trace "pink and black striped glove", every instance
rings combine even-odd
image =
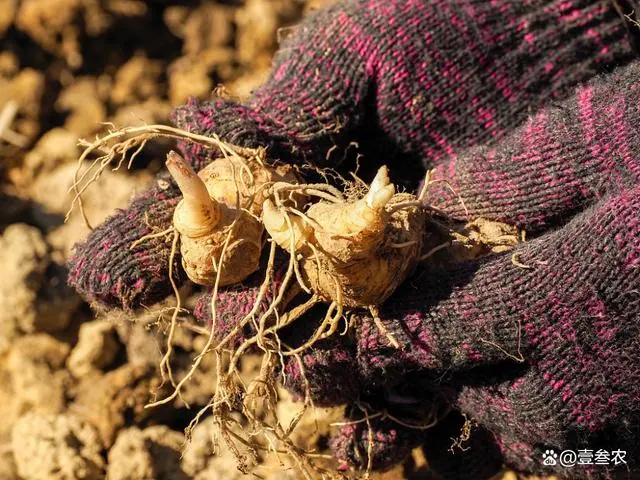
[[[634,10],[625,0],[530,0],[518,2],[507,0],[347,0],[319,12],[300,25],[277,54],[270,78],[245,104],[219,98],[203,103],[193,102],[177,109],[173,117],[178,126],[197,133],[215,132],[226,141],[249,147],[266,146],[271,156],[285,161],[337,166],[346,157],[365,154],[361,164],[373,173],[382,161],[393,166],[394,180],[415,186],[424,169],[469,146],[499,140],[546,102],[565,97],[573,86],[615,66],[628,63],[633,58],[628,21],[622,14]],[[111,306],[137,307],[158,300],[171,292],[168,276],[169,243],[156,238],[129,250],[132,243],[146,234],[167,229],[180,192],[168,179],[162,179],[152,188],[98,227],[83,244],[78,245],[70,265],[70,281],[84,297]],[[184,145],[186,157],[199,169],[209,161],[209,154],[198,147]]]
[[[525,472],[552,473],[579,478],[634,478],[640,474],[640,359],[637,354],[640,330],[640,61],[577,89],[571,99],[541,111],[495,146],[470,149],[436,167],[437,174],[453,183],[462,194],[472,217],[479,215],[517,224],[541,235],[515,249],[519,261],[514,263],[510,253],[462,263],[445,271],[425,269],[417,273],[381,308],[382,322],[402,347],[395,349],[366,314],[358,318],[354,344],[350,346],[341,339],[321,344],[303,357],[315,402],[322,405],[354,402],[390,390],[426,383],[446,394],[450,404],[491,432],[492,443],[473,443],[479,458],[496,459],[496,452],[509,467]],[[427,430],[423,435],[390,420],[377,420],[373,465],[385,468],[402,460],[412,448],[424,442],[434,449],[443,438]],[[626,450],[626,464],[543,466],[543,452],[553,450],[558,454],[564,450]],[[332,443],[339,458],[363,468],[366,462],[368,431],[363,421],[343,427]],[[484,478],[478,470],[464,471],[465,463],[441,450],[433,468],[456,473],[451,478]],[[430,201],[456,218],[465,215],[450,193],[432,190]],[[303,386],[297,364],[291,363],[288,368],[291,388],[301,396]],[[434,400],[428,392],[422,394],[427,405]]]

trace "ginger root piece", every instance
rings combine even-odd
[[[170,152],[166,164],[167,168],[183,193],[183,199],[176,208],[174,215],[174,226],[181,236],[182,264],[188,276],[194,282],[203,285],[214,285],[217,277],[217,268],[223,249],[225,251],[220,278],[220,287],[240,282],[258,269],[263,242],[264,227],[260,221],[263,200],[267,193],[267,187],[275,182],[297,182],[292,167],[283,165],[271,166],[254,161],[246,162],[239,157],[218,158],[197,174],[176,152]],[[225,250],[225,244],[231,228],[232,232]]]
[[[382,167],[374,179],[368,192],[363,198],[345,203],[332,203],[324,200],[310,207],[306,213],[308,220],[299,216],[287,216],[269,200],[265,200],[263,219],[265,227],[274,240],[283,248],[290,251],[292,240],[295,252],[301,255],[300,265],[303,277],[313,291],[324,300],[348,307],[365,307],[379,305],[384,302],[407,277],[417,264],[422,246],[422,235],[425,219],[425,212],[414,195],[403,193],[396,194],[394,186],[390,183],[387,168]]]

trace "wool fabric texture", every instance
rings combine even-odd
[[[615,448],[626,451],[630,459],[638,457],[639,363],[636,358],[640,301],[635,293],[640,285],[640,141],[640,98],[640,65],[636,63],[584,86],[562,104],[544,110],[491,149],[484,147],[468,150],[437,169],[441,177],[453,180],[454,188],[473,190],[464,199],[470,214],[514,221],[534,230],[564,220],[580,209],[588,208],[564,226],[516,248],[516,263],[510,254],[467,262],[445,271],[422,271],[391,298],[381,311],[384,326],[402,346],[397,351],[369,318],[362,317],[358,332],[358,361],[363,384],[370,387],[401,382],[409,373],[424,372],[459,389],[454,404],[493,433],[494,444],[510,467],[527,472],[552,473],[580,478],[609,478],[627,474],[627,464],[614,471],[602,465],[579,465],[569,468],[542,466],[542,454],[547,450]],[[458,202],[431,191],[430,201],[446,211],[463,217]],[[492,373],[496,368],[505,373],[498,378]]]
[[[363,151],[373,150],[369,163],[399,159],[405,169],[415,169],[421,162],[428,168],[468,146],[498,140],[544,104],[565,97],[573,87],[599,73],[632,60],[627,24],[610,0],[566,0],[490,1],[480,0],[353,0],[340,2],[316,14],[299,26],[278,52],[269,79],[244,104],[222,98],[204,102],[193,101],[175,111],[174,120],[178,126],[200,134],[215,133],[228,142],[249,147],[265,146],[274,158],[335,166],[357,142]],[[202,155],[202,148],[195,146],[194,156]]]
[[[569,99],[540,111],[529,119],[524,126],[514,131],[498,144],[470,149],[436,166],[433,179],[445,179],[455,192],[455,196],[443,183],[436,183],[428,190],[427,204],[446,211],[450,217],[461,219],[482,217],[520,226],[530,232],[539,232],[564,222],[574,214],[605,195],[636,184],[640,179],[640,129],[638,125],[640,118],[640,62],[635,62],[608,75],[599,77],[577,89]]]
[[[446,271],[430,271],[412,279],[413,288],[406,288],[396,294],[381,312],[383,324],[403,347],[397,351],[378,330],[370,319],[362,318],[359,335],[358,358],[365,384],[384,384],[416,370],[430,371],[436,376],[447,374],[463,384],[457,406],[491,431],[529,446],[530,455],[520,458],[511,451],[510,466],[528,471],[540,470],[541,446],[551,446],[557,450],[587,448],[591,445],[613,445],[629,452],[638,450],[638,416],[640,412],[640,361],[637,357],[640,301],[636,293],[640,284],[640,188],[636,187],[604,201],[577,217],[565,227],[518,247],[515,252],[523,267],[514,264],[509,254],[463,264]],[[465,373],[477,367],[515,363],[526,365],[526,369],[499,383],[492,382],[481,388],[464,384]],[[556,473],[575,473],[583,467]],[[602,473],[603,469],[597,466],[592,473]]]
[[[221,341],[234,331],[239,323],[248,318],[252,311],[255,322],[259,321],[262,315],[266,313],[274,301],[279,295],[289,262],[289,255],[282,251],[277,251],[273,264],[273,273],[262,294],[261,301],[254,310],[257,301],[261,294],[262,285],[265,279],[265,272],[268,261],[268,255],[262,255],[260,269],[240,284],[225,288],[219,291],[215,301],[216,312],[215,339]],[[212,325],[213,289],[209,289],[197,300],[193,315],[209,329]],[[235,334],[229,338],[227,347],[235,349],[248,339],[255,335],[254,321],[250,321]],[[250,352],[255,350],[250,348]]]
[[[445,372],[460,389],[456,405],[491,431],[509,466],[524,471],[545,472],[540,460],[545,449],[605,448],[610,444],[628,452],[636,452],[640,393],[638,386],[640,364],[633,353],[637,347],[640,301],[635,293],[640,285],[640,142],[640,89],[637,80],[640,66],[635,63],[613,75],[586,85],[560,106],[544,110],[490,151],[485,148],[472,149],[453,160],[442,172],[452,164],[463,166],[455,171],[475,193],[467,207],[472,212],[487,205],[483,193],[499,187],[505,197],[494,192],[493,218],[517,220],[534,228],[549,222],[540,212],[550,212],[559,220],[589,206],[562,228],[553,230],[515,248],[515,258],[508,254],[460,264],[445,271],[423,271],[385,305],[381,313],[383,323],[403,348],[395,350],[370,319],[361,318],[357,358],[367,386],[400,381],[411,371],[431,372],[439,379]],[[481,388],[471,382],[469,372],[492,365],[505,369],[505,364],[517,364],[510,377],[491,380],[490,371],[483,371]],[[612,474],[605,467],[582,465],[571,469],[549,468],[546,472],[597,478]],[[464,169],[476,161],[489,172],[481,174],[477,168],[474,183]],[[541,133],[528,151],[524,146],[534,129]],[[459,213],[456,202],[442,202],[439,206]],[[554,127],[570,136],[562,137],[553,132]],[[557,147],[561,138],[566,138],[563,147]],[[486,189],[479,182],[493,185]]]
[[[340,426],[336,434],[331,438],[330,445],[338,460],[363,470],[370,464],[373,471],[384,471],[405,460],[414,448],[422,443],[424,434],[422,430],[405,427],[390,419],[379,417],[370,419],[368,423],[364,420],[364,412],[354,409],[346,414],[346,425]]]
[[[215,300],[216,315],[215,332],[215,338],[219,341],[223,340],[234,330],[236,326],[252,312],[260,295],[261,286],[264,280],[264,272],[266,264],[263,260],[261,269],[248,277],[242,284],[227,288],[219,292]],[[282,283],[283,272],[282,268],[286,268],[287,257],[280,253],[274,263],[275,270],[272,280],[265,288],[260,302],[254,312],[254,317],[257,322],[267,310],[278,294]],[[212,327],[212,310],[213,290],[210,289],[198,299],[194,311],[194,316],[208,328]],[[252,322],[248,322],[245,326],[229,339],[228,348],[236,348],[256,333]]]
[[[307,393],[315,405],[319,407],[341,405],[357,400],[365,387],[361,382],[356,359],[356,347],[349,337],[337,335],[321,340],[315,343],[313,348],[302,352],[296,357],[291,355],[285,359],[282,381],[283,386],[290,392],[295,400],[304,400]],[[281,333],[284,342],[292,348],[296,348],[306,343],[320,325],[326,311],[326,306],[321,306],[290,326]]]
[[[87,300],[111,307],[133,308],[150,304],[167,296],[172,291],[169,279],[169,262],[172,242],[170,233],[166,238],[153,238],[140,243],[132,249],[133,244],[147,235],[166,230],[172,224],[173,212],[181,197],[180,190],[168,175],[161,175],[150,189],[134,198],[127,209],[117,211],[103,223],[93,230],[86,241],[76,245],[69,263],[68,282]],[[173,265],[174,279],[179,285],[186,277],[180,267],[179,250]]]

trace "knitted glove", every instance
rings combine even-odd
[[[475,480],[489,478],[500,470],[502,463],[502,457],[490,433],[481,427],[473,426],[469,438],[460,438],[468,421],[456,411],[451,413],[431,429],[422,429],[400,424],[395,420],[380,417],[370,418],[368,425],[362,412],[352,409],[347,416],[351,421],[340,427],[330,442],[339,459],[347,465],[358,465],[365,469],[367,465],[369,452],[371,452],[371,470],[382,470],[398,464],[408,456],[412,449],[422,444],[428,465],[421,471],[415,473],[415,478],[425,478],[437,480]]]
[[[173,117],[178,126],[197,133],[216,133],[228,142],[251,147],[267,147],[270,156],[287,161],[308,161],[321,164],[326,157],[333,166],[356,141],[364,152],[375,152],[366,159],[366,170],[375,171],[380,161],[390,162],[402,153],[393,170],[395,180],[410,184],[422,175],[419,159],[428,166],[468,145],[499,139],[549,99],[564,97],[572,86],[611,66],[628,62],[633,55],[628,37],[629,23],[621,13],[630,13],[632,8],[615,9],[614,2],[590,0],[532,0],[527,2],[459,0],[418,1],[352,0],[340,3],[312,16],[285,42],[277,57],[269,80],[243,105],[223,98],[200,104],[193,102],[177,109]],[[128,250],[141,236],[168,228],[178,193],[174,186],[165,189],[163,183],[135,200],[129,208],[114,215],[92,233],[84,244],[78,245],[70,264],[71,282],[84,297],[112,306],[137,307],[166,296],[171,290],[168,275],[169,243],[156,237]],[[184,157],[198,169],[210,162],[212,153],[197,145],[183,144]],[[177,268],[176,283],[184,278]]]
[[[131,248],[136,241],[147,235],[165,230],[172,224],[173,211],[182,197],[180,190],[169,175],[160,175],[150,189],[134,198],[127,209],[117,211],[93,231],[85,242],[77,244],[70,260],[68,282],[88,301],[101,303],[107,306],[130,308],[151,304],[172,292],[169,280],[169,263],[171,244],[171,238],[151,238]],[[180,257],[176,254],[173,271],[177,273],[175,280],[180,284],[185,277],[180,267]]]
[[[412,449],[421,444],[424,434],[422,430],[404,427],[392,420],[379,417],[370,419],[368,424],[365,420],[363,413],[355,409],[346,413],[346,425],[342,425],[331,439],[331,448],[338,454],[337,459],[348,464],[367,467],[371,455],[370,468],[375,471],[385,470],[395,465],[409,455]]]
[[[474,433],[471,439],[472,450],[462,456],[446,452],[447,439],[457,437],[455,427],[447,438],[429,430],[424,433],[385,418],[372,419],[372,468],[385,469],[402,461],[414,447],[423,443],[432,466],[446,478],[488,478],[500,464],[498,450],[509,467],[528,472],[597,476],[607,474],[607,467],[598,465],[545,469],[541,462],[545,450],[584,449],[625,450],[633,472],[638,466],[631,464],[639,452],[637,416],[640,410],[640,362],[635,355],[640,304],[637,293],[640,283],[640,221],[640,187],[602,201],[559,230],[516,248],[521,261],[533,266],[530,270],[514,265],[509,255],[465,263],[449,271],[425,271],[389,301],[382,312],[385,327],[399,342],[402,350],[396,350],[368,317],[359,318],[356,347],[344,337],[325,339],[301,356],[313,401],[319,406],[351,403],[384,388],[415,383],[407,377],[418,372],[455,391],[451,402],[493,434]],[[330,443],[339,459],[361,468],[367,467],[369,432],[362,413],[351,410],[352,424],[342,426]],[[301,399],[306,388],[297,361],[288,360],[284,385]],[[302,319],[296,332],[297,342],[286,336],[286,343],[296,346],[309,336],[315,325]],[[479,466],[487,467],[480,477]]]
[[[630,13],[634,9],[621,1],[575,0],[484,1],[478,0],[346,0],[317,13],[297,28],[278,53],[269,79],[245,104],[220,98],[202,103],[192,102],[176,110],[173,118],[180,127],[199,133],[215,133],[232,143],[250,147],[265,146],[276,159],[336,165],[356,141],[365,155],[364,165],[375,171],[377,161],[389,163],[400,155],[399,166],[417,171],[418,158],[428,167],[468,146],[498,140],[546,102],[566,96],[573,87],[612,66],[626,63],[632,58],[627,22],[621,12]]]
[[[365,152],[377,149],[380,160],[403,158],[394,162],[396,173],[415,168],[414,156],[428,166],[458,152],[462,167],[465,146],[501,140],[508,130],[549,99],[564,97],[570,88],[608,65],[625,63],[632,57],[625,25],[609,2],[586,1],[476,2],[397,2],[349,1],[315,16],[285,43],[268,82],[244,106],[225,100],[185,106],[175,113],[176,123],[195,132],[216,132],[228,141],[247,146],[267,146],[275,158],[321,163],[329,151],[329,160],[341,158],[355,138]],[[579,254],[555,256],[559,263],[524,271],[513,267],[508,257],[499,257],[485,264],[471,263],[439,276],[436,283],[425,277],[419,293],[403,292],[383,312],[383,321],[404,346],[400,352],[391,349],[366,317],[358,329],[358,356],[347,345],[338,360],[361,374],[362,385],[385,387],[413,371],[461,376],[467,367],[508,360],[508,355],[526,354],[525,370],[539,380],[552,355],[540,346],[548,344],[549,333],[528,333],[524,320],[559,325],[555,316],[568,307],[567,319],[580,307],[563,304],[563,292],[556,293],[557,310],[545,311],[544,296],[530,304],[531,284],[549,293],[549,278],[570,271],[581,295],[568,295],[569,302],[596,298],[603,310],[591,312],[608,326],[617,311],[638,313],[637,300],[624,307],[600,296],[599,288],[609,292],[606,281],[622,271],[629,284],[612,283],[620,295],[638,288],[638,280],[615,263],[597,270],[588,262],[595,258],[592,234],[579,223],[605,230],[602,237],[609,256],[633,256],[638,244],[620,247],[615,238],[637,238],[637,225],[627,232],[618,225],[620,202],[632,204],[637,192],[629,188],[589,214],[581,216],[555,236],[544,236],[521,251],[522,262],[548,255],[555,248],[575,245]],[[173,211],[168,199],[156,190],[149,198],[159,195],[160,203],[140,201],[98,229],[84,246],[79,247],[72,263],[73,281],[90,298],[134,307],[167,292],[167,244],[155,241],[141,245],[133,262],[111,261],[115,254],[152,229],[136,233],[127,218],[139,218],[153,206]],[[524,427],[509,419],[494,425],[503,396],[529,378],[517,368],[518,373],[489,390],[451,378],[460,406],[473,414],[481,396],[497,399],[480,419],[493,430],[509,464],[534,470],[533,453],[541,445],[570,445],[574,437],[596,438],[604,429],[598,424],[590,431],[573,416],[560,423],[552,442],[518,438]],[[515,189],[521,197],[507,214],[498,208],[488,217],[516,219],[521,226],[537,228],[570,215],[607,189],[584,195],[540,221],[528,222],[528,207],[544,198],[552,207],[559,194],[538,197],[540,189]],[[386,446],[381,460],[371,459],[380,469],[396,462],[409,450],[405,442],[395,457],[387,447],[415,437],[388,433],[391,427],[381,420],[380,437]],[[598,377],[603,396],[612,391],[634,411],[633,396],[608,377]],[[627,330],[629,316],[622,316],[606,347],[627,359],[612,342]],[[464,176],[456,177],[458,163],[450,163],[438,173],[454,180],[460,192]],[[609,414],[604,424],[613,423],[612,435],[621,433],[620,422],[635,427],[626,411],[619,422]],[[341,459],[354,461],[349,442],[332,441]],[[513,175],[505,175],[505,182],[522,182],[521,162],[512,162]],[[566,158],[576,162],[591,157],[577,145]],[[509,408],[517,419],[525,401],[516,393]],[[314,364],[328,372],[337,362],[330,354]],[[358,392],[343,387],[339,377],[331,388],[348,392],[341,398],[351,400]],[[208,153],[189,149],[192,161],[206,162]],[[554,387],[544,380],[541,392],[563,398]],[[613,212],[617,222],[599,223],[598,214]],[[321,398],[326,390],[319,374],[314,395]],[[575,355],[574,344],[588,348],[570,335],[567,349]],[[634,178],[637,163],[623,171],[623,178]],[[515,333],[520,318],[520,344],[504,333]],[[504,145],[514,146],[522,131],[506,139]],[[163,229],[157,218],[171,218],[157,213],[149,224]],[[305,359],[306,377],[315,376],[311,363]],[[386,145],[402,156],[379,154]],[[351,428],[353,440],[362,443],[362,434]],[[456,335],[468,333],[471,349]],[[583,379],[567,369],[573,384]],[[578,182],[587,177],[581,169],[575,173]],[[442,291],[447,284],[461,297]],[[629,138],[637,133],[626,131],[620,137]],[[622,155],[619,142],[611,151]],[[634,116],[626,126],[639,125]],[[401,308],[404,298],[414,299]],[[163,251],[165,261],[155,261]],[[630,145],[631,159],[638,158]],[[495,148],[508,153],[508,146]]]
[[[626,450],[629,465],[640,452],[638,415],[640,411],[640,362],[635,354],[640,314],[640,86],[640,63],[636,63],[582,88],[562,105],[543,111],[493,149],[477,148],[462,154],[437,170],[442,175],[452,172],[470,211],[536,228],[589,206],[561,229],[551,231],[515,249],[515,258],[508,254],[460,264],[446,271],[425,270],[416,274],[381,309],[382,322],[402,347],[396,350],[369,317],[362,315],[357,323],[356,349],[344,344],[338,365],[332,358],[333,346],[321,344],[303,357],[306,376],[315,382],[311,393],[318,404],[352,403],[357,397],[351,386],[356,383],[365,391],[406,383],[408,375],[419,372],[455,390],[454,404],[493,433],[496,447],[512,469],[543,472],[542,453],[548,449]],[[549,467],[549,471],[562,474],[599,476],[608,473],[605,465],[579,465],[566,469]],[[354,460],[343,439],[334,443],[339,458]],[[401,459],[408,449],[402,442],[395,457],[383,439],[385,458]],[[361,443],[362,432],[352,427],[350,446]],[[457,204],[443,201],[437,205],[457,213]],[[328,372],[349,371],[348,377],[329,377]],[[303,382],[288,383],[301,396]],[[568,134],[562,144],[557,132]]]
[[[498,145],[491,147],[478,147],[471,152],[455,156],[435,168],[433,179],[446,179],[455,191],[455,195],[441,183],[436,183],[428,190],[427,203],[446,212],[451,217],[460,219],[481,217],[498,220],[524,228],[529,232],[537,232],[562,223],[593,201],[608,193],[636,184],[639,176],[638,158],[640,137],[638,104],[640,99],[640,62],[636,61],[631,64],[578,89],[571,97],[554,107],[541,110],[522,127]]]
[[[514,441],[503,446],[528,445],[525,452],[509,452],[507,459],[514,468],[539,472],[542,453],[549,446],[559,452],[565,449],[598,448],[627,450],[631,459],[638,448],[640,401],[640,362],[635,355],[640,304],[637,292],[640,285],[640,188],[636,187],[604,201],[577,217],[561,230],[550,233],[517,248],[518,260],[532,268],[523,268],[513,264],[509,255],[494,257],[481,262],[468,262],[446,272],[428,271],[416,278],[384,307],[383,324],[403,347],[399,350],[394,349],[369,318],[361,318],[357,360],[366,385],[382,385],[401,380],[409,372],[419,370],[452,377],[447,382],[460,387],[457,406],[497,435]],[[467,371],[492,364],[509,375],[500,380],[489,368],[475,381]],[[510,363],[523,363],[517,368],[509,367]],[[606,467],[592,467],[593,473]]]

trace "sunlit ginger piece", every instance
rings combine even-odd
[[[332,203],[323,201],[310,207],[306,214],[307,219],[276,209],[272,203],[265,202],[263,222],[270,236],[283,248],[290,251],[293,237],[295,254],[301,255],[300,265],[304,279],[315,293],[326,301],[339,303],[347,307],[365,307],[379,305],[387,299],[411,272],[417,263],[422,246],[422,236],[425,219],[425,212],[414,195],[403,193],[396,194],[394,186],[390,183],[387,168],[383,166],[378,172],[364,198],[344,203]]]
[[[215,160],[197,174],[176,152],[169,152],[166,166],[182,192],[183,196],[174,213],[174,226],[179,233],[183,268],[193,282],[203,285],[214,285],[217,274],[217,269],[226,239],[232,229],[222,264],[220,286],[238,283],[258,269],[263,242],[263,226],[259,219],[263,202],[269,185],[277,181],[297,181],[291,167],[281,165],[274,167],[254,161],[246,161],[239,157],[222,158]]]

